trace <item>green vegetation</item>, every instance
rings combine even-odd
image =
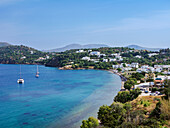
[[[132,73],[131,78],[136,78],[136,80],[142,80],[140,79],[144,78],[145,73],[143,73],[145,72],[141,73],[135,72],[137,73]]]
[[[82,122],[82,126],[81,124],[80,128],[95,128],[100,125],[99,124],[99,123],[97,119],[93,117],[89,117],[88,120],[83,120]]]
[[[136,84],[137,84],[137,82],[136,78],[129,78],[124,84],[124,88],[130,90],[132,87],[133,86]]]
[[[138,89],[127,91],[122,91],[118,92],[117,96],[115,96],[114,101],[117,102],[125,103],[133,100],[137,98],[141,93],[140,89],[136,88]]]
[[[76,51],[79,49],[70,50],[63,52],[57,54],[53,59],[49,60],[46,64],[47,66],[60,67],[61,67],[72,64],[71,65],[73,66],[73,69],[84,68],[88,68],[92,67],[95,69],[112,69],[112,65],[123,63],[127,63],[137,62],[140,64],[147,64],[151,66],[152,66],[155,64],[169,64],[170,62],[169,58],[168,60],[169,54],[169,49],[164,50],[167,52],[158,52],[157,51],[158,55],[150,57],[148,55],[149,53],[153,53],[152,52],[144,50],[134,50],[129,48],[121,47],[116,47],[114,48],[104,48],[90,49],[93,51],[98,51],[102,54],[105,54],[105,56],[100,56],[90,55],[89,49],[84,49],[84,52],[80,53],[76,53]],[[112,59],[116,57],[112,54],[116,54],[114,53],[120,53],[120,54],[123,58],[123,60],[122,61],[116,60],[118,61],[107,62],[103,62],[103,59]],[[132,77],[135,78],[138,80],[141,78],[145,77],[144,76],[140,74],[134,74],[132,75],[136,77]],[[90,57],[91,60],[82,60],[83,57]],[[134,56],[139,55],[143,57],[141,58],[137,58]],[[120,71],[122,70],[118,68],[119,72]],[[130,52],[130,50],[133,50],[133,52]],[[125,64],[123,65],[125,68]],[[134,70],[136,69],[131,69]]]
[[[155,64],[169,64],[170,62],[168,58],[170,54],[170,50],[168,49],[164,49],[160,50],[156,56],[149,57],[148,54],[153,52],[142,50],[136,50],[125,47],[118,47],[110,48],[110,47],[90,49],[93,51],[97,51],[105,55],[98,56],[94,55],[90,55],[90,53],[89,49],[84,49],[84,52],[78,53],[75,52],[79,50],[77,49],[69,50],[64,52],[56,53],[47,53],[28,47],[22,45],[20,46],[16,46],[10,45],[5,47],[0,47],[0,63],[7,64],[16,64],[20,63],[25,64],[30,64],[39,63],[47,65],[45,66],[62,67],[67,65],[71,65],[73,69],[86,68],[86,69],[90,68],[99,69],[104,69],[109,70],[107,69],[112,69],[112,65],[123,63],[127,63],[137,62],[140,64],[150,64],[148,65],[152,66]],[[123,60],[117,60],[119,59],[113,61],[103,62],[103,59],[115,59],[115,53],[119,53],[121,57],[122,56]],[[47,54],[50,58],[42,60],[36,61],[39,57],[46,58]],[[137,76],[133,78],[135,78],[138,80],[144,76],[137,74],[136,73]],[[84,57],[90,57],[90,60],[82,60],[83,56]],[[137,58],[134,56],[139,55],[143,57],[141,58]],[[124,68],[127,65],[123,64]],[[117,70],[121,71],[121,68]]]
[[[111,106],[101,106],[98,113],[98,118],[101,122],[101,124],[105,126],[111,127],[115,126],[114,127],[121,125],[123,122],[125,117],[124,116],[126,112],[125,108],[124,110],[124,105],[121,103],[114,102]]]
[[[98,115],[98,119],[100,120],[100,124],[97,128],[166,128],[170,127],[170,100],[169,96],[170,92],[170,84],[169,80],[165,82],[165,87],[163,90],[165,94],[165,96],[159,96],[153,97],[155,96],[149,96],[139,97],[137,96],[141,93],[139,89],[132,90],[128,91],[123,91],[118,93],[114,100],[116,102],[113,102],[110,106],[104,105],[99,108]],[[86,124],[87,128],[94,128],[87,125]]]
[[[34,49],[32,48],[21,45],[22,46],[17,46],[9,45],[11,46],[1,47],[0,48],[0,63],[5,64],[32,64],[37,62],[38,63],[43,63],[41,64],[45,63],[41,61],[35,61],[40,57],[46,58],[46,57],[48,54]],[[49,56],[51,56],[50,54]]]

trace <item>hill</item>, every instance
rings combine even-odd
[[[16,45],[11,45],[4,47],[0,47],[0,63],[3,64],[16,64],[20,63],[25,64],[31,64],[35,63],[35,59],[36,60],[40,57],[44,57],[44,58],[46,57],[46,53],[41,51],[36,50],[36,49],[21,45],[20,46]]]
[[[6,42],[0,42],[0,47],[3,47],[11,45],[12,44],[10,44]]]
[[[162,48],[151,48],[143,47],[136,45],[129,45],[126,47],[131,48],[133,48],[139,50],[143,50],[154,51],[158,51]]]
[[[76,49],[88,49],[91,48],[89,49],[94,48],[106,47],[110,47],[108,45],[102,44],[89,44],[85,45],[75,44],[69,44],[71,45],[67,45],[64,47],[59,48],[48,50],[43,50],[46,52],[63,52],[67,50]]]

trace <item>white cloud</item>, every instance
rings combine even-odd
[[[139,18],[126,18],[120,21],[120,24],[118,26],[114,26],[109,28],[105,28],[93,31],[93,33],[103,32],[112,31],[121,31],[138,30],[152,30],[165,29],[170,28],[170,10],[166,10],[168,11],[158,11],[148,17],[147,15],[147,17]]]

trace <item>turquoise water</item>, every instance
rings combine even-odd
[[[49,67],[39,66],[40,78],[35,78],[36,69],[36,65],[22,65],[22,76],[26,82],[22,85],[18,85],[17,80],[19,77],[19,65],[5,65],[1,64],[0,67],[0,127],[3,128],[68,128],[76,128],[80,126],[82,120],[86,119],[90,116],[97,117],[97,112],[100,106],[104,104],[110,105],[112,103],[113,99],[116,94],[120,89],[121,83],[119,76],[118,76],[106,71],[94,70],[59,70],[56,68]]]

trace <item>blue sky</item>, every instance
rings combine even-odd
[[[135,44],[147,47],[164,47],[162,48],[170,47],[170,0],[0,0],[0,41],[8,42],[14,44],[22,44],[33,47],[39,49],[49,49],[61,47],[73,43],[85,44],[96,43],[100,43],[107,44],[110,46],[126,46],[130,44]]]

